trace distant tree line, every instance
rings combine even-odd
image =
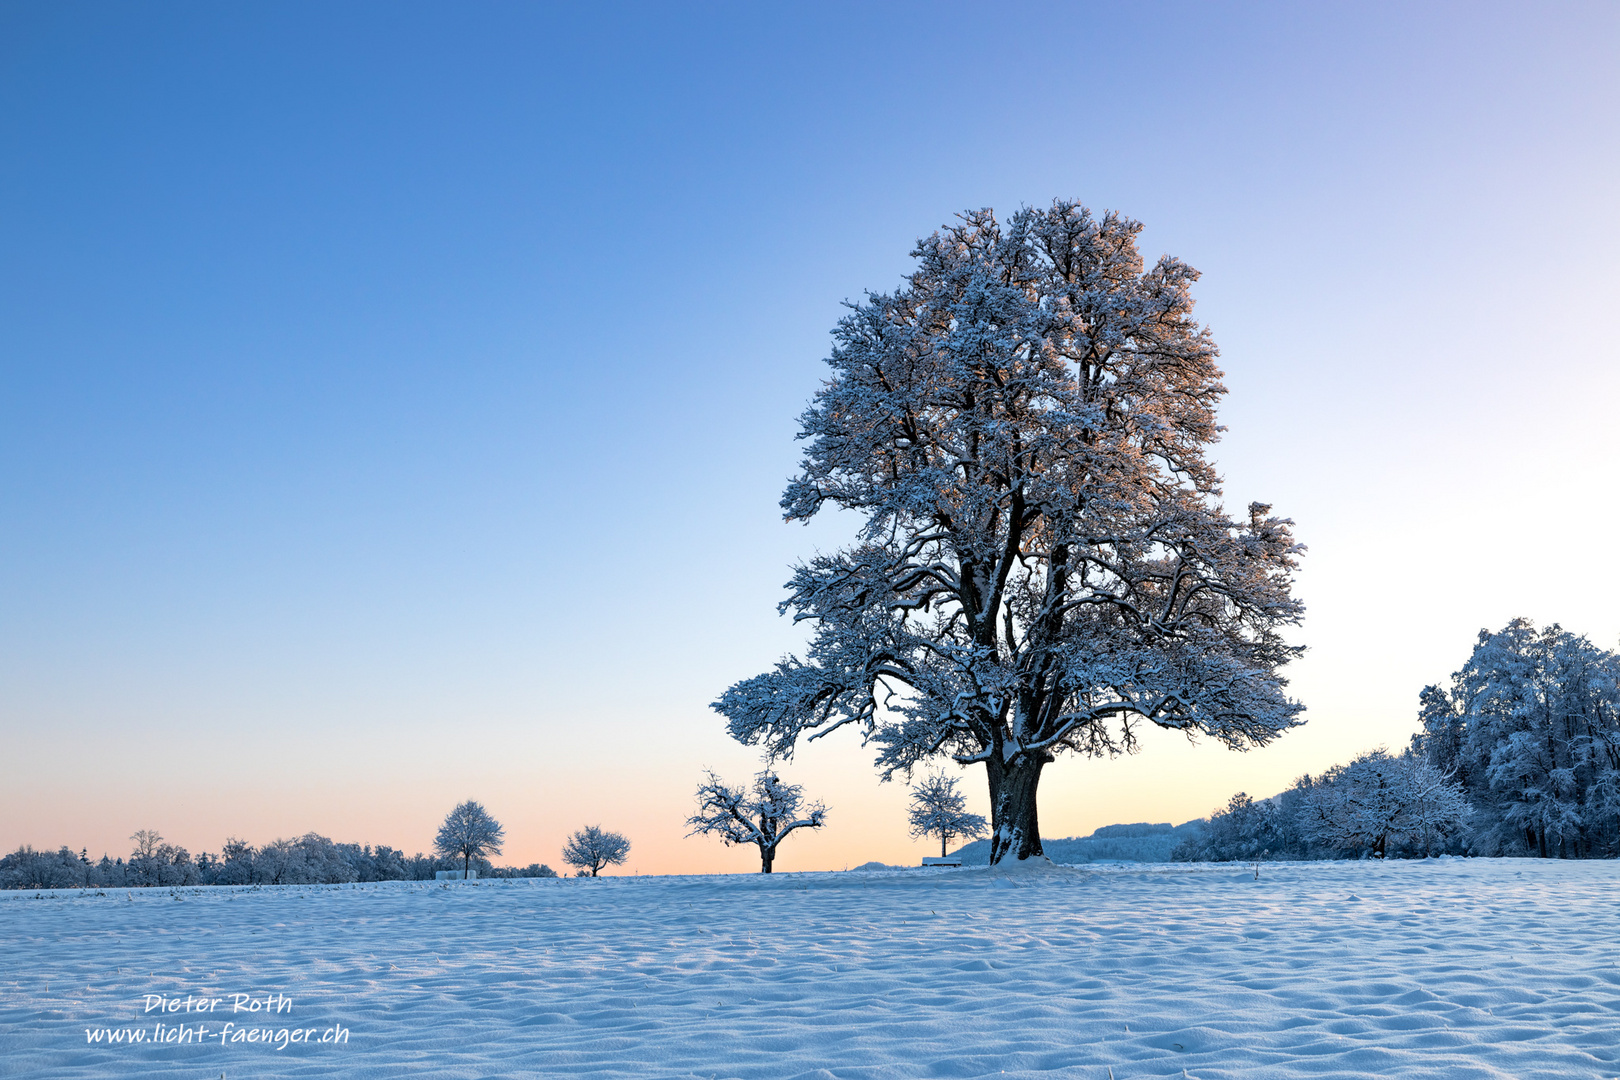
[[[1215,861],[1449,854],[1575,858],[1620,857],[1620,657],[1556,625],[1541,630],[1519,618],[1497,633],[1482,631],[1468,663],[1452,676],[1449,688],[1429,686],[1420,693],[1420,731],[1401,755],[1375,750],[1316,777],[1304,776],[1275,798],[1257,801],[1241,791],[1205,822],[1202,833],[1177,845],[1174,859]]]
[[[294,839],[279,839],[256,848],[236,838],[227,839],[220,854],[203,853],[193,857],[185,848],[167,843],[153,830],[141,830],[132,837],[133,847],[128,857],[91,859],[85,850],[75,853],[65,846],[56,851],[38,851],[26,845],[0,859],[0,888],[93,888],[207,885],[325,884],[403,880],[433,880],[437,871],[474,869],[480,878],[556,877],[555,871],[540,863],[521,868],[496,867],[483,857],[410,855],[388,846],[335,842],[312,831]]]
[[[1303,776],[1279,796],[1257,802],[1241,791],[1205,822],[1202,831],[1182,841],[1171,853],[1173,860],[1210,861],[1416,856],[1468,853],[1470,809],[1461,786],[1410,750],[1398,756],[1380,748],[1361,755],[1348,764],[1335,766],[1318,777]]]
[[[258,848],[230,837],[219,854],[203,853],[194,859],[186,849],[165,842],[155,830],[138,830],[131,838],[134,846],[127,860],[106,856],[93,863],[85,850],[38,851],[27,845],[0,859],[0,888],[83,888],[222,885],[334,884],[402,880],[433,880],[440,871],[458,871],[460,878],[557,878],[551,867],[536,862],[524,868],[494,867],[487,856],[501,854],[506,830],[480,803],[470,799],[452,808],[435,837],[434,854],[408,856],[393,847],[338,843],[313,832],[294,839],[279,839]],[[563,852],[563,860],[582,876],[596,877],[607,866],[624,864],[631,842],[621,834],[591,825],[572,834]]]

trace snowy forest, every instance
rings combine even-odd
[[[1482,631],[1468,662],[1452,676],[1448,687],[1428,686],[1420,693],[1420,729],[1399,756],[1378,749],[1314,777],[1306,775],[1275,797],[1257,801],[1241,791],[1205,822],[1201,834],[1182,841],[1172,854],[1178,860],[1265,860],[1442,854],[1576,858],[1620,857],[1620,657],[1555,624],[1539,631],[1529,620],[1517,619],[1497,633]]]

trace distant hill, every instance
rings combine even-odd
[[[1166,823],[1141,823],[1108,825],[1097,829],[1090,836],[1059,839],[1042,838],[1042,847],[1047,857],[1056,863],[1069,865],[1113,861],[1140,862],[1168,862],[1171,850],[1182,840],[1201,831],[1202,820],[1193,820],[1176,826]],[[963,846],[955,853],[965,865],[988,865],[990,845],[988,840],[980,840]]]

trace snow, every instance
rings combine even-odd
[[[764,875],[534,880],[0,894],[0,1077],[476,1077],[589,1076],[823,1078],[1030,1076],[1239,1078],[1620,1077],[1620,863],[1441,859],[1420,861],[1261,864],[1225,864],[1050,867],[1008,874],[978,868]],[[207,1042],[159,1047],[87,1045],[86,1027],[153,1029],[160,1022],[210,1028]],[[311,1032],[306,1043],[220,1043],[212,1035],[224,1025]],[[290,1004],[280,1013],[229,1012],[236,993]],[[149,994],[181,1003],[176,1013],[143,1012]],[[211,1014],[196,1011],[202,997],[220,1000]],[[318,1041],[343,1027],[347,1042]]]

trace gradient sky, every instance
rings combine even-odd
[[[1201,270],[1198,312],[1223,350],[1228,435],[1216,450],[1233,507],[1260,498],[1298,521],[1309,655],[1291,670],[1309,725],[1246,756],[1161,733],[1129,760],[1064,759],[1043,777],[1043,833],[1066,837],[1115,821],[1181,821],[1412,734],[1419,689],[1461,666],[1478,632],[1521,614],[1619,644],[1616,295],[1620,290],[1620,6],[1586,5],[838,4],[788,5],[0,4],[0,849],[27,843],[127,854],[132,831],[151,827],[194,851],[306,832],[423,851],[451,805],[476,797],[508,826],[507,862],[557,861],[565,833],[597,821],[632,837],[627,873],[750,870],[754,856],[682,833],[702,766],[742,780],[757,758],[729,740],[708,702],[801,640],[775,609],[791,560],[844,542],[848,521],[784,526],[776,502],[797,461],[796,418],[817,385],[841,300],[897,284],[913,243],[965,208],[1043,204],[1062,194],[1142,220],[1146,253],[1173,252]],[[815,744],[783,772],[833,805],[827,829],[783,846],[779,869],[822,869],[926,854],[905,832],[903,786],[876,782],[869,751],[850,733]]]

